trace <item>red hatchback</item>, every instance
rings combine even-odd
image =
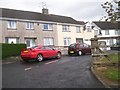
[[[84,43],[73,43],[75,44],[71,44],[68,48],[68,53],[69,55],[73,55],[74,54],[79,56],[85,54],[91,54],[91,50],[90,46]]]
[[[34,47],[27,49],[23,49],[21,52],[21,57],[24,61],[28,62],[27,61],[35,59],[36,60],[40,62],[41,61],[45,58],[49,58],[54,57],[59,59],[60,57],[61,59],[61,54],[62,56],[61,51],[57,50],[54,49],[48,46],[34,46]]]

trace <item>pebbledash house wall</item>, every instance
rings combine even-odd
[[[65,25],[61,23],[60,22],[57,26],[57,30],[58,42],[58,46],[64,46],[64,38],[66,37],[70,37],[71,39],[71,43],[76,43],[76,38],[82,38],[83,40],[83,25],[70,24],[66,24],[70,26],[69,29],[70,27],[70,31],[65,32],[65,31],[62,30],[62,25]],[[82,32],[78,33],[76,31],[76,26],[80,26],[80,31]]]
[[[36,39],[35,40],[35,44],[37,45],[41,44],[39,45],[43,45],[44,41],[43,43],[43,39],[46,37],[50,37],[54,38],[54,44],[55,46],[58,45],[57,40],[58,39],[57,36],[57,24],[53,24],[53,30],[51,31],[45,31],[42,29],[43,25],[43,23],[47,23],[49,22],[42,22],[42,23],[37,21],[36,22],[31,20],[26,20],[26,21],[24,20],[16,20],[17,24],[16,25],[16,29],[11,29],[7,28],[7,21],[10,20],[15,20],[13,19],[2,19],[2,40],[4,44],[5,42],[5,38],[7,37],[11,38],[9,37],[15,37],[19,38],[19,43],[25,43],[25,39],[28,38]],[[27,21],[32,22],[34,23],[34,29],[32,30],[27,30],[26,27],[26,22],[29,22]]]
[[[76,38],[83,38],[83,25],[69,24],[65,24],[68,25],[70,26],[70,32],[63,32],[62,29],[62,25],[65,25],[62,23],[53,23],[53,30],[49,31],[47,31],[43,30],[43,23],[50,23],[52,22],[41,21],[43,22],[38,21],[40,22],[36,21],[37,22],[30,20],[29,21],[30,22],[34,22],[34,29],[32,30],[27,30],[26,27],[26,22],[28,22],[28,20],[27,21],[23,20],[16,20],[17,23],[16,25],[16,29],[9,29],[7,26],[7,21],[10,20],[14,20],[16,19],[4,19],[0,20],[1,22],[2,20],[2,40],[4,44],[5,42],[5,38],[7,37],[11,38],[9,37],[14,38],[19,38],[19,43],[25,43],[25,39],[28,38],[34,38],[35,40],[35,44],[37,45],[41,44],[39,45],[43,45],[44,41],[43,43],[43,39],[46,37],[50,37],[53,38],[54,42],[54,46],[64,46],[64,37],[70,37],[71,39],[71,43],[76,43]],[[76,26],[80,26],[80,31],[81,31],[80,33],[76,33]]]

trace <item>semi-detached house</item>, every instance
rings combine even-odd
[[[120,22],[119,21],[113,22],[106,21],[108,22],[104,21],[95,21],[91,22],[87,22],[85,25],[86,27],[85,31],[87,32],[88,30],[89,34],[88,36],[88,34],[84,32],[86,36],[83,38],[85,39],[84,42],[87,43],[91,43],[90,39],[92,38],[90,37],[94,38],[94,36],[101,37],[99,38],[105,38],[103,39],[99,40],[99,42],[104,44],[108,46],[115,45],[113,44],[119,43],[120,43],[120,42],[119,38],[115,39],[117,38],[113,38],[111,37],[116,37],[120,36],[120,29],[119,25],[120,27]],[[105,39],[106,36],[108,38]]]
[[[120,24],[119,21],[113,22],[108,22],[110,21],[107,22],[103,21],[99,22],[95,21],[91,23],[95,26],[94,27],[93,29],[99,31],[97,33],[97,37],[108,37],[110,38],[108,39],[99,40],[100,42],[104,42],[105,44],[109,46],[113,45],[117,43],[120,43],[120,41],[118,37],[117,39],[115,38],[114,39],[109,37],[117,37],[120,35],[120,26],[119,28]]]
[[[0,16],[0,25],[2,26],[1,31],[2,36],[0,40],[0,43],[26,43],[27,45],[27,47],[31,47],[35,45],[46,45],[63,46],[67,46],[72,43],[79,42],[83,42],[83,32],[84,22],[80,21],[77,21],[70,17],[57,15],[50,14],[48,13],[48,9],[43,8],[42,11],[42,13],[26,11],[16,10],[10,9],[0,8],[0,12],[2,13]]]

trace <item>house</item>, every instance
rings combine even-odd
[[[26,11],[17,10],[2,8],[0,8],[0,12],[2,13],[0,16],[0,25],[2,26],[1,31],[2,37],[0,37],[0,43],[26,43],[27,45],[27,47],[31,47],[35,45],[46,45],[59,46],[63,46],[61,47],[67,46],[72,43],[79,42],[83,42],[83,32],[84,22],[82,21],[77,21],[74,19],[70,17],[57,15],[49,14],[49,13],[48,9],[44,8],[42,9],[42,13]]]
[[[115,23],[102,21],[95,21],[91,22],[87,22],[85,25],[84,34],[83,32],[84,36],[83,34],[84,37],[83,38],[84,40],[83,41],[88,44],[92,44],[91,43],[90,39],[93,38],[95,37],[93,36],[102,37],[118,37],[116,36],[120,35],[120,26],[119,28],[120,24],[119,26],[120,23],[118,22]],[[118,42],[120,42],[119,40],[114,38],[115,39],[111,38],[108,38],[110,39],[106,38],[108,39],[99,40],[99,44],[100,43],[110,46],[117,43]]]
[[[99,40],[100,42],[104,42],[106,45],[110,46],[116,44],[118,42],[120,42],[119,39],[111,38],[110,37],[118,37],[116,36],[120,35],[120,26],[119,28],[120,24],[117,20],[117,22],[112,22],[98,21],[93,21],[92,24],[94,27],[93,29],[96,30],[97,35],[96,33],[97,37],[108,37],[110,38],[108,39]]]
[[[97,35],[95,29],[94,31],[93,26],[91,22],[86,22],[85,25],[83,35],[83,40],[84,38],[83,42],[89,45],[91,45],[91,40],[89,39],[94,38],[95,35]]]

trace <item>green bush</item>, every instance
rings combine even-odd
[[[20,55],[21,50],[24,48],[26,48],[26,44],[6,44],[5,43],[1,44],[2,46],[2,58],[4,58],[12,56]]]

